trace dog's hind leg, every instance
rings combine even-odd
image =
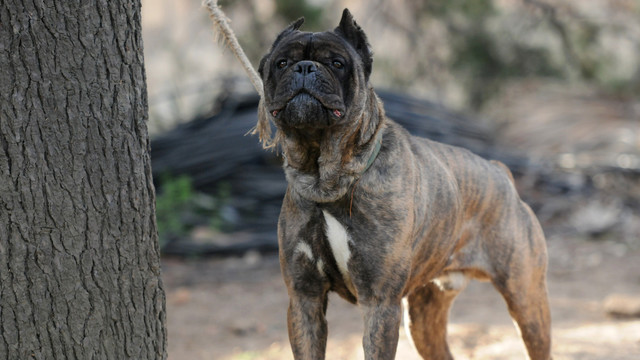
[[[544,273],[538,269],[532,272],[525,271],[517,275],[521,276],[511,277],[505,281],[494,281],[494,285],[503,296],[507,304],[511,316],[518,328],[530,358],[534,360],[550,360],[551,336],[551,322]]]
[[[546,287],[543,279],[538,277],[516,286],[504,286],[496,284],[496,288],[501,292],[507,304],[511,316],[518,328],[527,350],[530,359],[535,360],[547,360],[551,358],[550,354],[551,342],[550,333],[551,331],[550,326],[551,322]]]
[[[422,287],[416,289],[407,296],[403,301],[405,308],[405,328],[419,354],[425,359],[453,359],[446,340],[447,334],[447,322],[450,307],[458,293],[466,286],[468,280],[462,272],[452,272],[429,283]]]
[[[515,227],[512,234],[518,236],[519,240],[510,242],[513,246],[510,252],[502,255],[501,260],[508,262],[509,266],[504,265],[495,267],[497,269],[509,269],[509,271],[496,271],[492,278],[493,284],[506,301],[510,315],[516,324],[531,360],[547,360],[551,358],[550,352],[551,346],[551,322],[546,283],[547,256],[544,235],[528,207],[524,207],[522,212],[528,212],[530,217],[522,217],[524,226]],[[500,260],[493,258],[494,265]]]

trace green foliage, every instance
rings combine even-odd
[[[186,176],[182,176],[174,178],[167,175],[162,177],[160,191],[156,198],[156,216],[157,220],[159,237],[161,246],[167,243],[171,237],[178,237],[186,234],[187,229],[181,218],[183,211],[187,208],[193,197],[193,188],[190,178]]]
[[[537,76],[548,77],[558,77],[563,75],[562,70],[553,61],[548,49],[541,47],[531,47],[509,38],[491,32],[488,25],[491,20],[502,15],[495,9],[493,0],[466,1],[462,0],[452,0],[444,2],[430,2],[426,9],[428,17],[432,17],[446,23],[449,29],[450,43],[453,61],[450,65],[451,72],[465,84],[469,98],[470,106],[476,108],[480,106],[500,90],[502,84],[510,78]]]
[[[460,74],[462,79],[466,79],[470,100],[470,106],[479,107],[493,95],[499,91],[502,84],[509,78],[530,77],[534,76],[541,77],[563,77],[562,70],[554,64],[547,49],[530,47],[516,43],[510,46],[509,56],[500,53],[498,46],[498,40],[479,29],[463,38],[457,38],[453,45],[454,60],[452,64],[452,70]]]
[[[222,213],[222,208],[227,205],[231,197],[231,187],[229,183],[223,182],[218,185],[217,193],[215,198],[210,198],[214,201],[209,208],[210,212],[211,212],[209,224],[211,228],[222,231],[229,230],[228,228],[229,224],[225,220]]]
[[[306,31],[319,31],[326,30],[321,28],[321,23],[323,8],[319,6],[311,4],[309,1],[303,0],[276,0],[276,11],[288,22],[292,22],[302,16],[305,17],[305,27]]]
[[[476,0],[472,1],[466,0],[449,0],[447,1],[430,1],[425,3],[431,15],[435,17],[447,17],[455,14],[459,14],[472,19],[482,19],[494,13],[493,0]]]
[[[600,31],[600,29],[595,25],[585,21],[581,23],[579,27],[574,31],[573,42],[576,51],[579,58],[579,69],[583,77],[588,80],[592,80],[597,77],[598,68],[602,59],[598,59],[596,55],[598,51],[593,51],[597,46],[597,41]]]
[[[415,6],[417,23],[440,23],[446,27],[447,46],[450,53],[448,69],[456,80],[463,84],[470,108],[479,108],[494,94],[499,93],[502,85],[518,78],[530,77],[585,81],[615,93],[632,93],[637,87],[637,76],[629,76],[629,66],[621,69],[617,65],[623,63],[616,55],[612,55],[605,38],[622,39],[621,32],[626,26],[604,25],[562,10],[561,7],[548,3],[534,3],[522,4],[522,8],[501,5],[495,0],[451,0],[427,2]],[[517,16],[522,17],[522,23],[518,23]],[[546,35],[546,40],[539,40]]]
[[[196,191],[193,186],[192,181],[187,175],[174,176],[166,175],[161,177],[158,194],[156,198],[156,214],[160,245],[163,246],[173,239],[178,239],[188,237],[190,231],[196,226],[204,224],[218,231],[227,230],[229,225],[223,218],[222,210],[228,203],[231,197],[231,186],[226,182],[219,185],[215,196]]]

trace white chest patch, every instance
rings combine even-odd
[[[349,244],[348,246],[349,236],[343,225],[339,222],[329,213],[323,210],[323,214],[326,222],[326,235],[328,239],[334,258],[348,288],[352,287],[351,281],[347,265],[350,255]]]
[[[311,261],[314,261],[314,258],[311,247],[306,243],[302,242],[299,242],[296,247],[295,251],[304,255]]]
[[[295,253],[300,254],[308,259],[309,261],[314,262],[315,260],[311,247],[306,243],[301,241],[297,245],[295,249]],[[322,277],[325,277],[324,268],[324,263],[321,258],[316,261],[316,266],[318,271]]]

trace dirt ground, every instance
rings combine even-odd
[[[164,280],[167,294],[169,341],[169,359],[273,360],[292,359],[287,339],[286,318],[287,298],[276,255],[262,255],[251,253],[241,258],[201,259],[163,259]],[[550,236],[548,242],[550,259],[549,288],[553,322],[553,355],[555,360],[572,359],[640,359],[640,319],[618,319],[607,316],[604,309],[605,299],[612,294],[622,294],[640,298],[640,249],[631,249],[626,245],[611,239],[588,240],[563,236]],[[472,282],[453,304],[449,329],[449,342],[456,359],[525,359],[524,349],[500,296],[488,283]],[[359,309],[336,296],[331,296],[328,311],[329,335],[327,359],[362,359],[361,341],[362,325]],[[402,330],[396,359],[420,359]]]

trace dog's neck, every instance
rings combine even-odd
[[[308,200],[320,203],[334,202],[345,196],[352,185],[369,167],[380,149],[382,132],[385,116],[382,104],[371,88],[366,107],[357,118],[357,127],[352,124],[336,125],[329,128],[308,130],[288,129],[284,133],[281,143],[285,161],[284,167],[287,179],[293,190],[302,197]]]

